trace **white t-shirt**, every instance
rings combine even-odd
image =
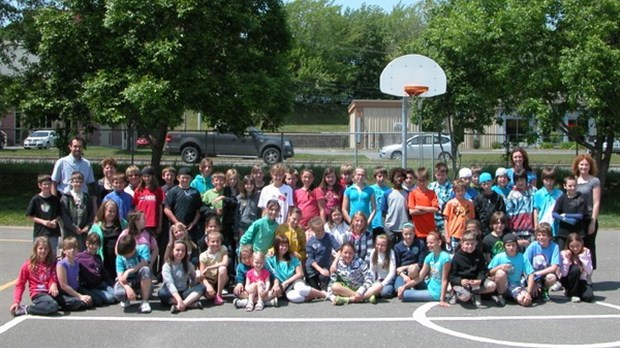
[[[280,215],[276,218],[276,222],[279,224],[285,223],[287,221],[288,211],[290,206],[293,206],[293,192],[290,186],[283,184],[278,188],[271,184],[264,187],[261,191],[259,200],[258,207],[262,209],[265,209],[268,201],[273,199],[277,200],[280,206]]]

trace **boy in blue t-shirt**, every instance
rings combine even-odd
[[[542,170],[541,174],[543,182],[543,188],[534,192],[533,199],[534,226],[538,226],[542,222],[546,222],[550,224],[552,229],[552,235],[556,237],[558,229],[558,221],[555,220],[552,215],[557,199],[563,194],[562,191],[554,187],[556,179],[556,172],[554,168],[547,167]]]
[[[309,222],[309,226],[314,234],[308,241],[306,245],[306,251],[307,257],[305,266],[307,275],[307,284],[316,289],[325,291],[330,281],[331,272],[330,267],[334,259],[334,255],[340,247],[338,240],[331,234],[325,232],[322,220],[319,216],[312,218]]]
[[[133,199],[131,195],[125,191],[126,183],[126,175],[123,173],[118,173],[114,175],[112,183],[114,190],[106,195],[103,200],[102,203],[106,202],[108,200],[112,200],[117,204],[119,217],[122,220],[127,220],[128,214],[131,209],[132,209]]]
[[[527,307],[532,304],[532,298],[531,294],[536,287],[534,276],[534,271],[530,263],[525,260],[524,255],[518,252],[519,248],[516,235],[512,233],[508,233],[503,236],[502,240],[506,251],[495,255],[488,266],[489,274],[495,282],[498,295],[493,297],[496,302],[501,306],[505,305],[505,301],[504,296],[509,296],[513,298],[522,306]],[[527,286],[525,289],[522,284],[522,276],[526,281]]]
[[[546,302],[550,300],[548,292],[551,287],[558,281],[557,272],[560,266],[560,252],[559,247],[556,243],[552,241],[552,236],[551,227],[548,223],[542,222],[536,227],[535,232],[536,241],[529,245],[524,254],[526,260],[532,267],[534,271],[535,280],[538,286],[532,294],[534,298],[540,293],[542,300]]]
[[[114,296],[121,304],[121,308],[129,308],[131,300],[137,300],[136,291],[139,289],[142,301],[140,308],[140,313],[151,313],[151,308],[148,302],[151,290],[151,272],[149,266],[151,258],[149,247],[144,244],[137,245],[133,236],[128,235],[124,235],[119,240],[117,248],[118,254],[116,261],[116,268],[118,279],[114,288]]]
[[[392,188],[386,184],[386,180],[388,175],[388,171],[383,166],[379,166],[375,168],[374,173],[375,184],[370,186],[374,191],[376,213],[370,223],[373,234],[373,241],[380,234],[384,234],[384,224],[383,217],[384,217],[382,213],[384,209],[385,201],[385,193]]]

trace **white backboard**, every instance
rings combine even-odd
[[[384,69],[380,76],[380,90],[384,93],[400,97],[406,97],[410,96],[405,92],[405,86],[424,86],[428,87],[428,91],[420,95],[420,97],[432,97],[446,93],[446,75],[442,68],[433,60],[425,56],[414,54],[399,57],[390,62]]]

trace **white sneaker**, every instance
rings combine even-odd
[[[123,300],[125,301],[121,301],[120,304],[121,308],[126,308],[130,307],[131,304],[129,300]]]
[[[560,282],[556,282],[550,289],[550,291],[555,292],[557,292],[563,290],[562,284]]]
[[[581,299],[580,298],[576,296],[573,296],[570,298],[571,302],[576,303],[582,302],[581,301]]]
[[[150,313],[152,311],[149,303],[147,302],[142,302],[141,306],[140,307],[140,313]]]
[[[245,308],[247,305],[248,301],[247,299],[243,299],[235,298],[233,301],[233,306],[234,304],[235,308]]]
[[[223,289],[222,290],[222,295],[228,295],[229,293],[227,289],[225,288]]]

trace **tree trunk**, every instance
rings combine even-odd
[[[150,131],[150,140],[149,140],[152,151],[151,164],[156,173],[160,172],[161,165],[161,161],[163,154],[163,148],[165,144],[165,139],[168,129],[168,124],[159,124],[157,128]]]

